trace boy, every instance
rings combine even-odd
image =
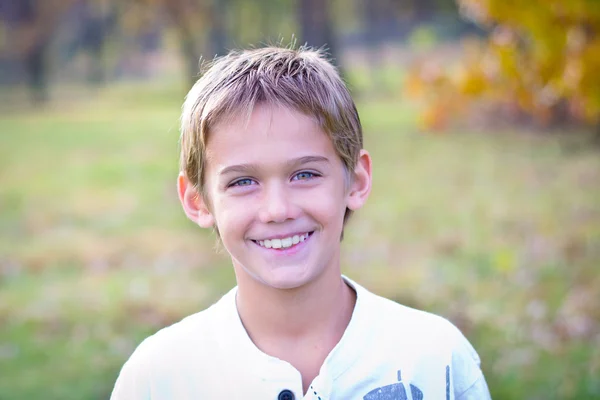
[[[155,334],[141,344],[122,369],[112,395],[113,400],[164,399],[490,399],[477,354],[457,328],[440,317],[399,305],[372,294],[340,273],[340,243],[345,222],[353,211],[363,206],[371,189],[371,158],[362,147],[362,129],[354,103],[334,67],[319,52],[307,49],[264,48],[233,53],[216,60],[190,91],[183,106],[181,133],[181,172],[178,179],[178,194],[187,217],[203,228],[214,228],[231,258],[238,285],[213,306]]]

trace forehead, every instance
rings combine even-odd
[[[329,158],[333,161],[338,158],[331,140],[314,118],[295,110],[281,106],[273,106],[265,104],[258,104],[249,116],[235,116],[214,126],[207,141],[206,152],[207,168],[225,167],[231,164],[245,163],[262,164],[285,162],[292,158],[314,155],[319,155]]]

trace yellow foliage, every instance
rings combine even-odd
[[[412,68],[408,74],[406,92],[409,96],[422,99],[426,105],[422,120],[424,127],[430,129],[443,129],[451,119],[477,101],[505,104],[510,103],[522,113],[528,114],[544,124],[552,123],[558,108],[567,109],[570,119],[584,123],[598,123],[600,119],[600,14],[600,0],[550,0],[544,1],[512,0],[457,0],[463,13],[482,26],[490,29],[489,36],[479,43],[473,40],[465,42],[462,60],[453,68],[442,68],[427,61]]]
[[[476,64],[462,65],[454,75],[454,79],[452,80],[459,93],[468,96],[480,96],[488,85],[486,77],[480,65]]]

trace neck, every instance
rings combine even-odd
[[[243,324],[250,337],[260,349],[265,341],[274,345],[276,341],[282,344],[297,343],[307,340],[315,340],[337,343],[348,325],[353,311],[356,298],[353,290],[344,282],[338,269],[328,269],[315,280],[301,287],[290,289],[276,289],[257,281],[243,272],[238,273],[236,267],[236,273],[238,280],[238,291],[236,301],[239,314]]]

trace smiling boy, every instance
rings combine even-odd
[[[190,91],[183,106],[181,134],[181,172],[178,179],[178,194],[187,217],[200,226],[215,229],[231,259],[238,285],[213,306],[155,334],[141,344],[122,369],[112,395],[112,400],[163,399],[488,399],[489,395],[476,352],[456,327],[443,318],[403,306],[374,295],[341,274],[340,243],[347,217],[366,202],[371,186],[371,158],[363,148],[361,124],[353,100],[334,67],[317,50],[269,48],[233,52],[215,61]]]

